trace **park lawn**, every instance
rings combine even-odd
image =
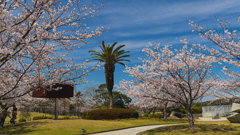
[[[227,119],[226,121],[222,121],[206,122],[195,121],[195,125],[194,132],[191,128],[190,130],[188,123],[182,124],[180,125],[163,127],[150,130],[143,132],[142,131],[142,135],[184,135],[188,134],[201,135],[239,135],[240,133],[240,123],[230,123]]]
[[[31,120],[33,120],[33,117],[38,116],[50,116],[54,118],[54,115],[50,114],[40,113],[34,112],[30,112]],[[17,120],[16,118],[15,122],[18,123],[18,121],[21,117],[22,119],[21,115],[21,111],[17,111]],[[10,118],[8,117],[6,117],[5,121],[5,125],[8,125],[10,121]],[[63,117],[63,115],[58,115],[59,118]],[[78,116],[73,116],[70,118],[74,118]],[[9,115],[12,117],[12,114]]]
[[[115,121],[124,122],[139,126],[150,125],[164,124],[177,123],[184,123],[188,122],[187,119],[169,119],[171,118],[165,119],[160,119],[148,118],[146,119],[140,119],[136,120],[126,119],[110,120],[108,121]]]
[[[104,131],[118,129],[137,126],[148,125],[161,124],[170,123],[174,123],[187,122],[187,120],[185,119],[171,119],[167,120],[161,119],[141,119],[109,120],[93,120],[75,119],[59,120],[46,119],[42,120],[38,120],[27,122],[22,123],[18,123],[18,125],[13,127],[10,127],[6,124],[2,130],[0,130],[0,134],[6,134],[31,135],[29,134],[38,135],[75,135],[80,134],[82,133],[81,129],[83,128],[89,133]]]

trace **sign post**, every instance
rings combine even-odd
[[[73,97],[74,87],[72,85],[66,84],[56,84],[51,87],[54,89],[52,89],[49,87],[43,88],[43,87],[37,90],[34,90],[32,94],[32,97],[39,98],[54,98],[55,100],[55,120],[59,119],[58,118],[58,98],[66,98]],[[56,89],[59,88],[59,90],[53,90]]]
[[[58,118],[58,98],[55,98],[55,120],[59,119]]]

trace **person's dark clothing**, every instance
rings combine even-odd
[[[15,119],[17,119],[17,108],[15,106],[12,111],[12,117],[10,121],[11,123],[15,125]]]
[[[13,109],[12,114],[12,118],[13,116],[16,120],[17,116],[17,108]]]
[[[15,124],[15,118],[13,116],[10,121],[11,124]]]

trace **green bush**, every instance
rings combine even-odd
[[[142,116],[147,117],[148,117],[148,113],[146,113]]]
[[[161,118],[161,113],[156,113],[154,114],[155,118]],[[148,117],[153,118],[153,114],[148,114]]]
[[[198,114],[202,113],[202,107],[200,106],[194,106],[192,109],[192,113],[194,114]]]
[[[115,119],[132,118],[138,118],[139,116],[138,112],[134,110],[129,109],[125,109],[115,108],[113,109],[99,109],[86,112],[85,111],[82,115],[82,119],[92,119],[96,120],[109,119]]]
[[[44,118],[48,119],[52,119],[52,117],[51,116],[47,116]]]
[[[47,117],[43,116],[35,116],[34,115],[33,120],[46,119],[52,119],[52,117],[50,116],[45,116]]]
[[[51,116],[47,116],[46,119],[52,119],[52,117]]]
[[[65,116],[61,118],[58,119],[70,119],[70,117],[69,116]]]
[[[139,117],[143,117],[142,114],[139,114]]]
[[[82,119],[86,119],[86,113],[82,113],[81,117]]]
[[[194,114],[198,114],[202,113],[202,106],[197,106],[197,105],[192,108],[192,113]],[[182,114],[186,114],[187,113],[185,109],[180,106],[181,107],[176,107],[178,108],[168,110],[168,113],[171,113],[172,111],[181,112]]]
[[[17,121],[20,122],[26,122],[26,119],[25,118],[21,118]]]
[[[155,118],[161,118],[162,116],[162,114],[160,113],[155,113]]]
[[[153,118],[153,114],[149,114],[148,117]]]

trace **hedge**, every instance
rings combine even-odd
[[[153,114],[148,114],[149,119],[150,118],[153,118]]]
[[[148,115],[150,114],[147,113],[143,114],[143,117],[148,117]]]
[[[17,121],[20,122],[26,122],[26,119],[25,118],[21,118]]]
[[[155,118],[161,118],[162,116],[162,114],[160,113],[155,113]]]
[[[58,119],[70,119],[70,117],[69,116],[65,116],[61,118]]]
[[[46,119],[52,119],[52,117],[50,116],[45,116],[47,117],[43,116],[35,116],[34,115],[33,120]]]
[[[91,119],[95,120],[110,119],[115,119],[132,118],[138,118],[139,116],[138,112],[134,110],[128,109],[123,109],[116,108],[112,109],[101,109],[93,110],[86,112],[85,111],[82,115],[82,119]]]

